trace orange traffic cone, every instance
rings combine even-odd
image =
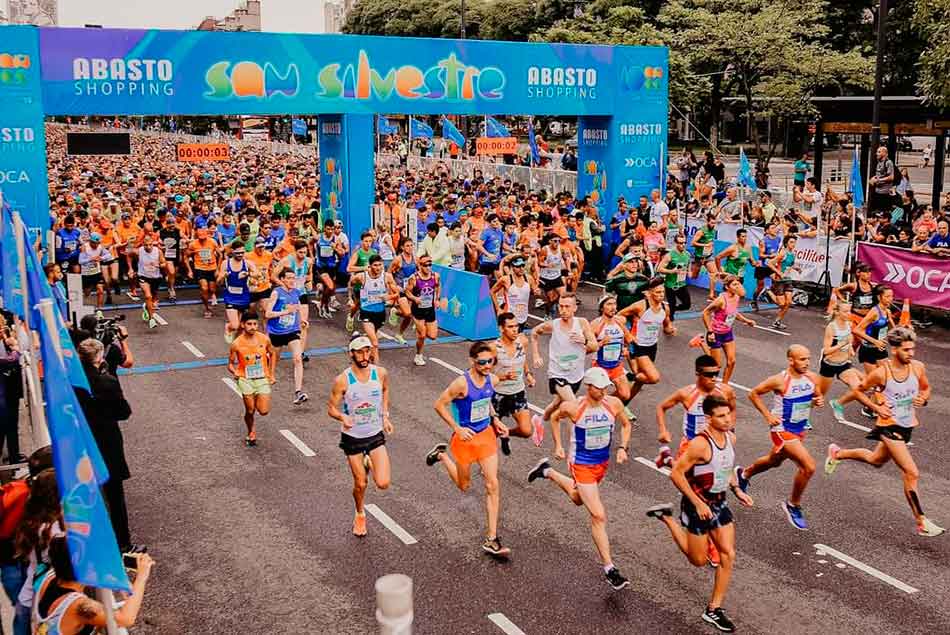
[[[911,326],[911,315],[910,308],[911,304],[909,299],[904,299],[902,309],[900,315],[899,322],[899,326],[906,327]]]

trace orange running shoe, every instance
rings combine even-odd
[[[719,553],[714,543],[711,539],[708,539],[708,550],[707,555],[710,566],[714,568],[718,568],[720,564],[720,558]]]
[[[354,518],[353,526],[352,531],[355,536],[363,537],[367,534],[366,519],[365,514],[356,514]]]
[[[692,348],[698,348],[702,346],[702,342],[705,335],[699,334],[690,339],[688,345]]]

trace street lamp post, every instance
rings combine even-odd
[[[460,0],[460,35],[461,39],[466,39],[466,30],[465,7],[465,0]]]
[[[876,61],[874,94],[872,110],[871,145],[872,157],[876,157],[876,151],[880,144],[881,127],[880,122],[880,114],[882,94],[883,57],[884,39],[886,31],[886,23],[888,8],[887,0],[880,0],[876,38]],[[877,160],[872,158],[872,162]]]

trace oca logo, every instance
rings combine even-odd
[[[30,183],[29,177],[26,171],[22,170],[7,170],[5,171],[0,171],[0,185],[7,184],[26,183]]]
[[[637,92],[641,90],[654,90],[659,89],[662,85],[664,75],[664,71],[662,67],[655,66],[639,67],[641,66],[622,67],[620,81],[622,89],[627,92]]]

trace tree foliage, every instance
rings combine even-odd
[[[343,33],[370,35],[382,35],[413,37],[458,38],[460,31],[460,6],[458,0],[437,0],[433,2],[429,0],[360,0],[350,12],[343,27]],[[466,25],[467,37],[477,40],[480,36],[479,26],[483,21],[487,5],[484,0],[466,0]]]
[[[950,0],[917,0],[913,21],[915,26],[919,29],[926,43],[926,47],[920,56],[919,65],[919,79],[918,86],[922,94],[933,103],[950,109]]]

